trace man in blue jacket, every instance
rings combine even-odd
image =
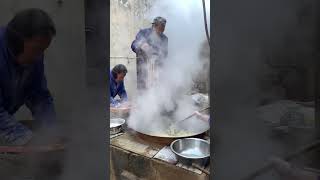
[[[123,64],[119,64],[115,66],[110,73],[110,106],[113,107],[119,107],[121,104],[122,103],[126,102],[128,99],[124,84],[124,79],[127,73],[127,69]],[[117,95],[121,98],[119,99],[115,99]]]
[[[28,9],[17,13],[13,19],[4,27],[0,28],[0,140],[2,144],[9,145],[26,145],[32,138],[34,133],[28,128],[16,120],[14,116],[16,112],[22,105],[26,105],[30,110],[36,123],[36,127],[40,129],[45,129],[49,131],[56,125],[56,118],[53,101],[50,93],[47,87],[47,83],[44,71],[44,52],[48,47],[56,32],[53,21],[44,11],[37,9]]]
[[[156,17],[153,22],[151,28],[144,29],[140,30],[136,36],[136,39],[132,43],[131,47],[132,51],[136,53],[137,61],[137,86],[138,90],[146,89],[146,79],[148,76],[146,67],[146,62],[152,58],[156,59],[158,67],[163,65],[163,61],[167,58],[168,54],[168,40],[167,36],[163,33],[165,29],[166,23],[166,19],[160,17]]]

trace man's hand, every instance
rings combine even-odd
[[[150,49],[151,48],[149,44],[147,43],[143,43],[141,47],[142,50],[146,52],[148,52]]]
[[[207,115],[201,114],[200,112],[196,111],[195,110],[194,115],[195,115],[200,119],[204,121],[208,121],[209,120],[209,116]]]
[[[112,103],[111,102],[110,107],[115,108],[117,108],[121,106],[122,105],[118,102],[114,102],[116,103]]]
[[[120,108],[130,108],[131,106],[130,102],[126,101],[125,101],[121,103]]]
[[[65,143],[67,139],[64,133],[61,128],[58,124],[54,123],[55,124],[42,124],[36,129],[34,129],[32,138],[28,143],[27,145],[48,145]]]
[[[194,114],[195,115],[198,117],[201,117],[201,114],[197,111],[195,111]]]
[[[17,146],[21,145],[25,145],[29,144],[32,140],[34,135],[31,131],[27,131],[23,137],[21,137],[13,142],[14,143],[10,143],[10,145],[15,145],[15,146],[19,145]]]

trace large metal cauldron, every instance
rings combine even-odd
[[[136,133],[139,137],[145,140],[159,143],[168,145],[172,142],[177,139],[192,137],[203,138],[204,134],[210,129],[209,124],[209,123],[202,121],[195,117],[194,117],[187,120],[175,127],[177,131],[184,131],[188,133],[184,134],[179,134],[175,135],[171,134],[167,134],[164,132],[169,129],[171,124],[167,124],[166,128],[160,129],[158,130],[160,131],[155,131],[147,129],[140,129],[139,127],[133,128],[132,128]]]

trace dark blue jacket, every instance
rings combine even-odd
[[[141,51],[141,49],[140,48],[143,43],[147,43],[152,47],[152,51],[151,54],[155,54],[160,56],[161,59],[167,58],[168,54],[168,38],[162,33],[160,36],[160,41],[154,41],[152,37],[150,36],[152,33],[153,29],[151,28],[148,28],[140,30],[136,36],[136,38],[132,43],[131,47],[132,51],[136,53],[138,56]]]
[[[12,48],[8,46],[6,35],[6,28],[0,28],[0,138],[9,144],[19,140],[31,132],[29,129],[17,121],[14,116],[16,112],[22,105],[26,105],[30,110],[35,121],[41,126],[55,124],[56,117],[54,107],[53,100],[47,87],[47,83],[44,71],[43,55],[37,58],[36,63],[25,66],[18,65],[15,61],[16,57],[13,53]]]
[[[119,83],[116,82],[114,77],[113,76],[111,72],[110,73],[110,102],[113,106],[114,104],[115,106],[116,100],[113,99],[118,95],[120,96],[122,102],[123,101],[127,101],[127,94],[125,88],[124,83],[123,81]]]

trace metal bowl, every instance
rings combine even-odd
[[[117,118],[111,118],[110,121],[110,133],[111,135],[116,134],[122,131],[122,127],[125,123],[125,119]]]
[[[200,166],[206,166],[208,163],[210,159],[210,143],[207,141],[202,139],[196,138],[185,138],[183,139],[178,139],[172,142],[170,146],[171,150],[176,154],[178,161],[186,165],[191,166],[192,164],[196,164]]]

